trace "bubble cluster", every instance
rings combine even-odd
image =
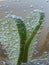
[[[0,41],[4,48],[7,52],[8,56],[10,60],[13,64],[14,65],[15,65],[19,55],[19,50],[20,52],[19,48],[20,50],[20,44],[19,46],[20,41],[19,43],[19,37],[18,32],[16,28],[16,25],[14,24],[16,24],[13,18],[11,17],[6,17],[8,18],[4,18],[4,19],[0,21]]]

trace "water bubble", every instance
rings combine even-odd
[[[5,65],[5,61],[1,61],[3,62],[3,65]]]
[[[40,34],[42,31],[40,30],[36,33]]]
[[[46,50],[44,53],[45,54],[47,54]]]
[[[49,26],[47,29],[48,33],[49,31]]]
[[[47,3],[49,0],[46,0]]]
[[[1,8],[3,6],[1,5],[0,5]]]
[[[32,26],[32,30],[34,27],[35,26]]]
[[[14,28],[11,30],[16,31],[16,29]]]
[[[41,26],[40,29],[41,31],[43,28],[43,26]]]
[[[31,4],[30,7],[31,8],[34,6]]]
[[[40,65],[39,61],[37,64],[38,65]]]
[[[43,9],[43,6],[40,7]]]
[[[26,18],[26,19],[30,19],[32,17],[29,16],[27,17]]]
[[[24,10],[24,14],[26,11],[27,10]]]
[[[37,41],[33,42],[36,44],[39,42]]]
[[[27,63],[23,63],[20,65],[27,65]]]
[[[17,0],[18,3],[20,0]]]
[[[6,12],[5,10],[5,14],[8,14],[7,10]]]
[[[10,11],[10,14],[14,13],[12,12],[14,11]]]
[[[1,6],[5,7],[7,5],[4,4]]]
[[[8,53],[3,53],[6,55],[8,55]]]
[[[27,25],[29,25],[29,22],[27,22]]]
[[[6,7],[8,8],[10,6],[7,5]]]

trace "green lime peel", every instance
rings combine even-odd
[[[38,21],[34,23],[36,24],[35,25],[33,29],[31,34],[27,40],[27,29],[25,25],[27,23],[23,22],[21,19],[17,19],[14,21],[18,23],[16,25],[17,27],[20,38],[20,52],[17,65],[21,65],[22,62],[27,62],[28,61],[28,57],[29,47],[31,43],[31,42],[34,38],[42,23],[44,19],[44,13],[42,12],[38,12],[40,16]],[[35,12],[36,12],[36,11],[35,10]],[[35,16],[36,16],[36,15],[35,14]],[[27,22],[27,21],[26,20],[26,22]],[[31,21],[30,20],[30,22],[31,22]],[[33,20],[33,22],[34,22],[34,21]]]

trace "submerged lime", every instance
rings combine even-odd
[[[4,44],[4,48],[7,52],[8,56],[10,60],[13,65],[16,65],[17,63],[20,51],[20,40],[17,27],[16,28],[16,23],[14,19],[15,18],[13,18],[10,16],[9,16],[5,18],[0,20],[0,28],[1,36],[0,41],[2,44],[3,46]]]

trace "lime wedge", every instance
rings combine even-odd
[[[18,32],[18,30],[16,26],[16,21],[15,23],[14,17],[13,19],[11,16],[7,17],[6,17],[2,19],[0,19],[0,42],[3,43],[1,44],[5,46],[3,47],[7,52],[9,58],[12,64],[15,65],[17,64],[19,55],[20,53],[20,38]]]
[[[20,40],[20,52],[17,65],[21,65],[23,58],[24,47],[26,42],[26,30],[24,22],[20,19],[15,18],[17,19],[15,19],[17,30],[18,28],[18,31],[20,39],[19,42]]]
[[[33,46],[34,42],[32,41],[34,41],[36,37],[34,36],[36,35],[38,30],[39,30],[41,24],[42,24],[44,17],[44,13],[43,12],[39,10],[36,10],[32,12],[29,16],[29,17],[26,18],[25,23],[27,31],[27,38],[24,51],[24,55],[23,62],[26,62],[30,60],[31,58],[32,53],[33,49]]]
[[[41,12],[37,10],[32,12],[31,11],[30,16],[29,14],[27,18],[26,16],[25,23],[27,31],[27,39],[30,37],[32,32],[37,25],[38,23],[39,25],[39,21]]]

